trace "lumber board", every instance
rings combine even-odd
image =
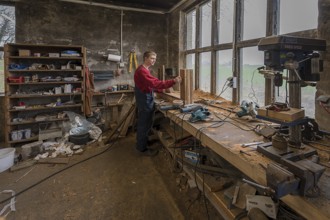
[[[136,111],[134,111],[130,112],[130,113],[123,124],[120,129],[120,136],[122,137],[126,136],[128,128],[132,123],[133,118],[135,117]]]
[[[63,158],[42,158],[38,160],[38,163],[43,164],[68,164],[69,162],[69,158],[67,157]]]
[[[10,171],[14,172],[15,171],[20,170],[25,168],[30,167],[37,163],[37,161],[33,160],[26,160],[28,161],[24,161],[15,165],[10,168]]]
[[[291,122],[300,119],[304,118],[305,115],[304,110],[305,109],[290,108],[290,110],[286,111],[281,111],[267,110],[267,105],[266,107],[262,107],[257,110],[258,114],[258,115],[271,118],[274,119],[284,122]]]
[[[180,69],[180,74],[182,81],[181,79],[180,88],[180,99],[184,101],[184,104],[192,104],[193,102],[193,70],[191,69]]]

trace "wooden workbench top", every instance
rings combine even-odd
[[[248,120],[241,118],[237,118],[234,113],[231,113],[223,109],[235,109],[235,106],[225,103],[226,107],[222,109],[210,106],[206,107],[212,112],[213,121],[205,122],[190,123],[188,120],[191,114],[183,114],[176,110],[167,111],[165,115],[192,135],[200,140],[203,145],[208,147],[237,168],[247,176],[259,184],[266,185],[266,173],[263,167],[267,167],[267,164],[274,162],[257,151],[249,151],[249,155],[240,153],[240,150],[246,151],[252,148],[242,148],[241,144],[259,141],[263,141],[263,137],[258,135],[252,130],[257,124],[264,123],[269,123],[258,120]],[[296,195],[288,195],[281,198],[282,201],[306,219],[330,219],[330,203],[328,197],[323,198],[328,195],[321,194],[319,201],[323,201],[320,204],[313,199],[311,199]],[[178,98],[171,93],[170,101]],[[320,179],[329,177],[323,175]],[[225,122],[221,122],[221,119],[226,119]],[[219,118],[215,117],[216,114]]]

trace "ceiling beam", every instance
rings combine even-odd
[[[127,7],[115,5],[101,3],[97,3],[92,1],[74,0],[60,0],[60,1],[73,3],[82,4],[93,6],[96,6],[108,8],[117,10],[130,11],[142,12],[147,13],[160,14],[164,14],[167,12],[155,10],[142,9],[140,8]]]

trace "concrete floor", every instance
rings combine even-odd
[[[12,212],[7,216],[8,220],[15,219],[24,220],[47,219],[58,219],[65,220],[78,219],[83,220],[88,219],[205,219],[211,215],[211,219],[219,219],[210,205],[206,213],[205,203],[200,199],[196,202],[189,190],[178,189],[177,181],[178,173],[171,172],[170,166],[171,162],[166,152],[162,150],[159,155],[153,158],[138,155],[134,148],[135,138],[134,134],[130,134],[126,137],[121,139],[109,150],[102,154],[66,170],[48,179],[16,197],[16,212]],[[76,155],[71,158],[68,165],[55,165],[39,164],[14,172],[6,171],[0,174],[0,190],[11,189],[17,193],[23,190],[49,175],[70,165],[103,151],[106,147],[89,148],[81,155]],[[0,194],[0,201],[7,197]],[[5,205],[0,203],[0,209]],[[26,176],[21,177],[29,171]]]

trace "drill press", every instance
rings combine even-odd
[[[326,41],[320,39],[304,38],[289,36],[272,36],[261,39],[258,45],[258,49],[264,52],[264,62],[268,72],[272,72],[276,86],[281,86],[281,72],[286,68],[289,72],[287,82],[289,85],[289,107],[301,109],[301,86],[311,85],[320,80],[320,73],[323,69],[322,60],[320,60],[319,55],[316,51],[326,51]],[[296,190],[297,184],[290,184],[286,181],[277,191],[282,191],[281,196],[287,193],[294,192],[304,195],[315,189],[318,181],[325,169],[324,167],[309,160],[307,158],[313,155],[317,154],[316,150],[310,147],[301,144],[302,137],[301,124],[305,122],[303,118],[287,123],[281,123],[279,124],[289,126],[289,137],[286,146],[280,148],[271,143],[263,146],[259,145],[257,150],[286,168],[291,173],[298,177],[300,183]],[[266,174],[270,184],[280,181],[281,177],[274,180],[274,175],[280,173],[282,168],[274,166],[268,166]],[[277,183],[277,188],[281,185]],[[261,117],[263,120],[268,118]],[[267,119],[274,121],[270,118]]]

